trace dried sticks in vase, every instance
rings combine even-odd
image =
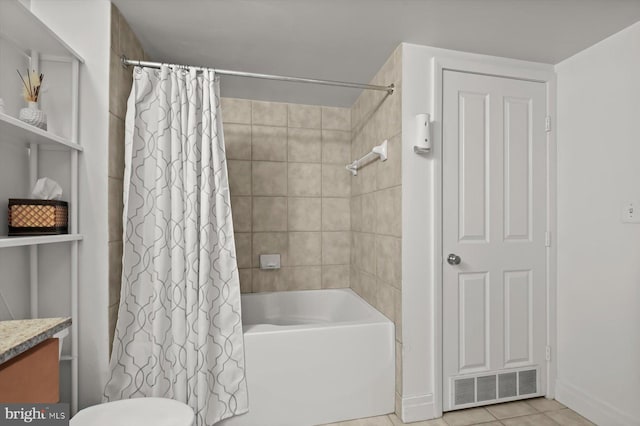
[[[22,75],[19,70],[16,70],[20,77],[23,83],[23,94],[25,101],[30,102],[37,102],[40,94],[40,90],[44,76],[42,73],[38,74],[35,70],[29,71],[28,69],[25,76]]]

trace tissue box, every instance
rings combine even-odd
[[[64,201],[54,200],[20,199],[9,199],[8,206],[8,236],[45,235],[56,235],[68,233],[68,203]]]

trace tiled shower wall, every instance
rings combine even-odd
[[[222,98],[222,108],[238,265],[242,293],[252,292],[349,287],[349,268],[351,232],[350,196],[351,192],[350,174],[344,169],[351,156],[351,114],[349,109]],[[259,270],[259,254],[281,254],[281,270]]]
[[[377,91],[364,91],[351,109],[352,134],[352,159],[358,159],[384,140],[388,139],[388,159],[383,162],[376,160],[363,167],[351,181],[351,215],[352,229],[351,266],[351,288],[395,323],[396,327],[396,413],[401,394],[402,348],[401,309],[401,239],[402,235],[401,208],[401,89],[402,49],[400,45],[393,53],[372,80],[370,84],[383,85],[394,84],[396,91],[391,95]]]
[[[127,101],[132,85],[132,67],[125,68],[121,66],[120,61],[121,54],[133,59],[146,59],[145,54],[137,38],[117,8],[112,3],[111,8],[111,40],[109,86],[109,115],[108,179],[108,224],[109,258],[109,338],[110,345],[112,343],[120,297],[120,290],[122,266],[121,262],[123,246],[122,239],[123,189],[124,163],[124,123]]]

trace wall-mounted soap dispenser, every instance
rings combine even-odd
[[[422,114],[416,114],[416,142],[414,146],[414,152],[417,154],[424,155],[430,152],[432,147],[430,129],[431,129],[430,122],[430,115],[426,113]]]

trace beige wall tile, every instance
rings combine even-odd
[[[398,342],[402,342],[402,294],[400,290],[394,288],[394,296],[395,328],[395,337]]]
[[[376,231],[376,193],[368,193],[362,195],[362,231],[371,233]]]
[[[285,232],[262,232],[260,233],[253,233],[252,252],[253,250],[252,263],[253,268],[259,268],[259,256],[263,254],[281,254],[281,266],[288,266],[288,234]]]
[[[252,227],[253,232],[266,232],[287,231],[287,197],[253,197],[252,216],[253,216]]]
[[[120,56],[112,50],[110,53],[110,89],[109,93],[110,97],[110,102],[109,111],[119,118],[124,119],[126,114],[126,105],[129,94],[131,90],[133,79],[132,68],[125,68],[121,66],[120,60]]]
[[[252,124],[276,126],[287,126],[287,104],[283,103],[252,101]]]
[[[312,163],[288,163],[288,192],[290,196],[321,196],[321,165]]]
[[[311,129],[321,129],[321,107],[312,105],[290,104],[288,106],[288,126],[291,127]]]
[[[362,196],[354,196],[350,198],[351,202],[350,212],[351,214],[351,230],[355,232],[360,232],[362,229]]]
[[[109,241],[122,241],[123,237],[123,226],[122,222],[123,206],[123,181],[120,179],[108,178],[108,233]]]
[[[395,295],[393,287],[377,279],[376,288],[376,308],[392,321],[395,322]]]
[[[322,163],[328,163],[347,164],[351,162],[351,132],[346,131],[326,130],[322,130]]]
[[[118,60],[116,78],[117,78],[116,87],[116,94],[117,98],[116,100],[115,109],[110,111],[120,118],[124,119],[126,115],[126,106],[133,82],[133,67],[128,67],[126,68],[121,66],[119,60],[119,56],[115,59]]]
[[[391,96],[384,93],[364,91],[351,108],[349,121],[351,127],[350,160],[360,158],[385,139],[389,139],[389,158],[386,162],[374,161],[363,166],[355,177],[350,177],[351,242],[350,287],[363,298],[393,320],[396,326],[397,355],[396,374],[396,410],[400,412],[402,385],[402,304],[401,281],[401,164],[401,89]],[[371,84],[401,83],[401,60],[397,60],[399,54],[395,51],[374,78]],[[433,426],[446,423],[440,419],[434,422],[420,422]],[[324,186],[334,188],[336,184],[326,184],[323,179],[323,196],[327,196]],[[324,157],[330,153],[325,147],[323,139],[323,160],[329,160]],[[328,124],[323,109],[323,129]]]
[[[304,266],[302,267],[286,268],[285,271],[287,282],[287,290],[302,290],[321,289],[321,266]]]
[[[350,265],[324,265],[322,268],[322,289],[339,288],[350,288]]]
[[[117,304],[108,307],[109,327],[109,353],[111,353],[112,348],[112,344],[115,332],[115,327],[116,327],[119,305]]]
[[[324,164],[322,168],[322,195],[325,197],[349,197],[351,194],[351,174],[345,169],[345,165],[334,165]]]
[[[377,302],[377,289],[376,278],[372,275],[361,271],[359,275],[360,282],[359,285],[360,292],[359,293],[361,297],[367,301],[370,305],[375,306]]]
[[[122,268],[122,263],[123,245],[122,241],[117,241],[113,242],[108,243],[109,254],[108,252],[109,260],[109,273],[108,277],[109,287],[109,306],[119,303],[120,299]]]
[[[360,280],[361,273],[360,273],[359,269],[356,268],[355,265],[351,264],[350,267],[350,288],[354,291],[359,295],[361,295]]]
[[[238,268],[251,268],[252,264],[251,260],[252,258],[252,237],[251,233],[242,233],[236,232],[234,235],[235,239],[236,257]]]
[[[381,162],[378,160],[367,164],[360,169],[357,176],[353,178],[359,180],[360,191],[364,194],[372,192],[376,190],[377,168]],[[369,152],[370,148],[366,151]]]
[[[109,89],[109,108],[110,114],[109,123],[108,170],[109,181],[108,186],[109,199],[108,210],[109,264],[109,287],[110,305],[108,309],[110,351],[117,318],[120,283],[122,251],[122,216],[123,204],[122,200],[124,167],[124,119],[126,112],[126,103],[131,90],[133,67],[121,67],[120,58],[123,54],[130,58],[137,59],[144,59],[145,55],[135,35],[116,7],[111,4],[111,35]]]
[[[401,185],[401,135],[398,135],[388,141],[388,160],[381,162],[377,165],[377,189],[382,189],[391,187]]]
[[[397,236],[400,237],[402,232],[401,225],[401,187],[396,187],[376,192],[376,232],[380,234]]]
[[[376,263],[375,252],[375,234],[363,233],[361,235],[362,240],[360,253],[362,269],[366,272],[375,276],[376,272],[376,268],[375,261]]]
[[[380,115],[385,117],[385,119],[381,121],[381,134],[383,138],[388,139],[397,135],[401,132],[401,97],[402,85],[400,81],[395,81],[396,86],[394,94],[388,96],[383,103],[379,111]]]
[[[119,81],[119,74],[121,71],[117,68],[121,66],[119,62],[119,56],[113,48],[110,51],[109,76],[109,112],[115,115],[119,118],[124,119],[123,113],[121,110],[121,104],[122,100],[118,99],[119,89],[118,85]]]
[[[322,198],[322,231],[347,231],[351,230],[350,215],[350,198]]]
[[[321,268],[318,266],[304,266],[302,267],[289,267],[278,270],[266,270],[254,269],[252,273],[253,279],[253,292],[298,290],[321,289]]]
[[[288,235],[289,241],[288,266],[299,266],[320,265],[322,261],[321,254],[322,247],[321,242],[321,232],[289,232]]]
[[[352,137],[351,156],[352,160],[360,158],[369,152],[370,152],[372,147],[376,145],[375,143],[372,143],[373,136],[370,131],[371,126],[367,126],[359,132],[356,130],[352,131]]]
[[[232,98],[221,98],[221,104],[222,118],[224,123],[251,124],[251,101],[249,100]]]
[[[245,196],[240,197],[231,197],[232,213],[233,218],[234,232],[251,232],[252,214],[251,216],[252,201],[251,197]]]
[[[224,135],[226,154],[226,159],[241,160],[251,160],[251,125],[236,124],[230,123],[224,125]]]
[[[252,161],[252,194],[255,196],[287,196],[287,164],[283,162]]]
[[[273,270],[268,270],[252,269],[252,291],[255,292],[276,291],[287,290],[287,279],[285,269]]]
[[[288,200],[288,231],[321,231],[321,198],[306,198],[290,197]]]
[[[239,273],[240,289],[241,293],[252,293],[252,269],[239,269]]]
[[[362,263],[362,253],[363,237],[363,233],[359,232],[352,232],[351,241],[351,264],[359,270],[363,270]]]
[[[350,232],[322,232],[322,265],[336,265],[349,263],[350,257],[350,251],[351,241]]]
[[[228,170],[230,193],[233,196],[251,196],[251,161],[229,160],[227,162]]]
[[[401,238],[390,236],[376,235],[375,247],[376,253],[376,275],[383,281],[396,287],[400,287],[401,279]]]
[[[321,153],[322,147],[320,130],[308,129],[304,129],[288,128],[288,162],[298,162],[317,163],[321,162]]]
[[[282,127],[264,126],[252,125],[252,160],[275,161],[287,161],[287,129]]]
[[[351,195],[354,196],[358,196],[362,195],[361,184],[361,179],[358,179],[358,176],[353,176],[351,179]]]
[[[143,58],[143,51],[141,46],[135,34],[132,30],[124,17],[121,16],[119,23],[120,41],[120,48],[121,52],[117,52],[121,55],[123,54],[129,58],[134,59]]]
[[[332,130],[344,130],[348,131],[351,130],[351,116],[350,109],[345,108],[331,107],[322,107],[322,128]]]
[[[124,132],[125,128],[123,120],[110,113],[109,116],[109,148],[108,171],[108,176],[120,179],[124,179]]]

